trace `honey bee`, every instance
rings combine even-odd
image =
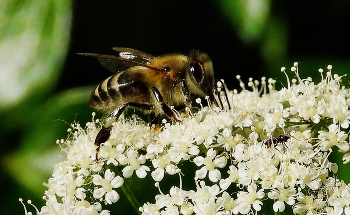
[[[127,107],[133,107],[152,111],[157,114],[162,113],[177,122],[182,122],[176,111],[191,106],[191,101],[198,97],[209,96],[209,100],[217,104],[214,95],[215,82],[212,62],[207,54],[197,51],[191,51],[188,56],[180,54],[169,54],[156,57],[134,49],[117,47],[112,49],[118,53],[118,55],[109,55],[89,53],[77,53],[86,56],[97,57],[101,64],[109,70],[116,73],[100,83],[93,92],[90,99],[90,106],[103,112],[110,113],[102,124],[102,128],[97,135],[95,140],[96,150],[96,161],[98,161],[98,154],[101,144],[105,142],[109,139],[113,121],[116,121]],[[120,65],[127,66],[125,70],[120,69]]]

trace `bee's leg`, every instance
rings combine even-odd
[[[148,114],[148,121],[150,124],[151,125],[159,123],[156,115],[154,112],[152,112]]]
[[[190,90],[189,92],[188,87],[185,79],[182,79],[181,83],[181,87],[182,93],[183,93],[185,97],[184,104],[186,109],[188,109],[188,112],[192,118],[193,116],[192,112],[191,109],[192,111],[191,95]]]
[[[128,102],[118,107],[105,119],[101,129],[97,135],[95,141],[95,145],[97,146],[96,151],[96,163],[98,160],[98,155],[100,148],[101,144],[107,141],[109,138],[111,134],[112,124],[118,119],[125,109],[126,107],[130,106],[139,108],[144,109],[151,109],[152,107],[151,105],[136,103],[132,102]]]
[[[214,89],[212,94],[210,95],[209,96],[209,100],[208,105],[210,108],[212,102],[216,107],[220,107],[219,105],[217,93],[217,90]]]
[[[223,79],[221,79],[217,81],[217,86],[215,92],[215,93],[217,97],[217,101],[218,99],[221,107],[221,109],[225,109],[224,105],[222,100],[224,99],[226,102],[226,104],[229,111],[231,108],[230,102],[227,95],[228,89]]]
[[[184,78],[181,82],[181,88],[183,93],[185,97],[184,103],[186,108],[190,109],[189,110],[189,113],[192,118],[193,116],[193,115],[191,111],[192,107],[191,100],[191,95],[190,93],[185,79]]]
[[[117,108],[105,119],[101,129],[97,135],[95,139],[95,143],[93,143],[97,146],[96,151],[96,163],[98,160],[98,155],[100,148],[101,144],[105,142],[109,139],[111,130],[112,128],[112,123],[117,120],[128,105],[127,104],[123,104]]]
[[[149,125],[150,127],[155,129],[157,131],[162,131],[162,127],[161,126],[162,122],[162,118],[157,115],[152,111],[148,114],[148,119]]]
[[[185,79],[184,78],[181,82],[181,88],[183,93],[185,97],[185,101],[184,102],[186,106],[191,106],[191,95],[190,95],[188,87]]]
[[[152,110],[148,115],[148,121],[151,127],[154,125],[155,126],[156,126],[160,124],[161,124],[161,120],[158,115],[156,115]]]
[[[96,151],[95,159],[97,163],[98,160],[98,155],[100,148],[101,144],[105,142],[109,139],[110,135],[110,132],[112,127],[105,127],[103,124],[101,129],[97,135],[95,141],[95,145],[97,146]]]
[[[179,120],[175,113],[164,101],[163,97],[159,91],[156,87],[151,87],[152,91],[156,99],[156,100],[160,105],[164,113],[169,117],[173,119],[178,122],[181,122],[180,118]]]

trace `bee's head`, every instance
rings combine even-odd
[[[193,88],[194,93],[200,96],[204,96],[208,95],[212,101],[213,97],[214,99],[213,93],[214,83],[215,85],[214,76],[213,66],[212,62],[207,54],[198,51],[194,51],[189,54],[190,59],[189,68],[188,74],[189,73],[190,80],[192,84],[194,89]]]

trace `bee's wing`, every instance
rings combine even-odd
[[[98,58],[99,62],[107,69],[112,72],[116,73],[124,70],[132,66],[138,65],[135,63],[131,61],[131,62],[123,58],[117,57],[119,56],[109,55],[99,55]]]
[[[138,50],[137,50],[130,48],[118,47],[114,47],[113,50],[119,53],[119,57],[137,62],[143,64],[149,64],[150,62],[150,61],[155,57],[151,55]]]
[[[143,66],[148,68],[153,69],[159,70],[161,68],[155,68],[151,66],[150,67],[150,62],[154,57],[151,55],[144,53],[140,51],[129,48],[112,48],[116,51],[119,52],[119,56],[90,53],[78,53],[76,54],[88,56],[97,57],[100,63],[107,69],[114,73],[122,71],[129,67],[134,66]]]

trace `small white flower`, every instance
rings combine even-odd
[[[288,207],[293,209],[293,213],[346,214],[350,211],[350,187],[335,176],[338,171],[338,166],[328,160],[335,145],[343,155],[343,162],[350,162],[350,146],[348,137],[350,121],[350,91],[340,85],[342,76],[332,75],[330,66],[326,74],[321,72],[321,83],[316,83],[310,78],[302,79],[299,75],[298,66],[296,62],[292,68],[296,78],[289,80],[286,69],[282,69],[288,79],[287,87],[280,90],[275,89],[276,80],[264,78],[259,82],[250,78],[247,86],[239,79],[242,90],[227,91],[227,97],[223,94],[224,84],[220,83],[221,93],[218,97],[221,108],[215,107],[204,107],[200,100],[200,108],[189,116],[188,112],[180,112],[183,123],[174,123],[163,119],[160,129],[148,125],[136,117],[131,119],[121,118],[113,124],[110,138],[101,147],[99,153],[100,162],[95,162],[96,148],[94,140],[98,131],[95,120],[87,124],[85,130],[78,124],[73,124],[68,141],[61,140],[57,142],[67,153],[67,159],[57,164],[46,186],[45,196],[46,204],[40,212],[44,214],[57,214],[63,212],[69,214],[110,214],[108,210],[103,210],[103,206],[118,201],[119,195],[116,189],[123,185],[124,178],[129,178],[135,173],[139,180],[145,178],[150,170],[155,182],[162,181],[165,175],[180,174],[179,187],[172,185],[168,194],[163,193],[158,182],[159,194],[146,200],[140,210],[142,214],[257,214],[267,199],[272,199],[275,204],[263,206],[277,212],[284,212]],[[265,144],[268,139],[276,140],[284,134],[291,134],[288,140],[278,141],[270,146]],[[122,169],[122,176],[115,176],[120,173],[113,172],[113,168]],[[187,190],[182,189],[182,181],[188,188],[192,184],[197,185]],[[187,162],[193,162],[192,169],[187,169]],[[195,172],[195,178],[188,177]]]
[[[157,168],[156,170],[151,173],[152,177],[155,181],[161,181],[164,177],[164,169],[160,168]]]
[[[247,214],[252,208],[250,207],[253,207],[256,211],[260,211],[262,203],[260,199],[262,199],[263,198],[265,194],[264,194],[263,190],[256,190],[258,189],[256,185],[254,184],[252,184],[247,187],[248,192],[241,191],[237,193],[237,200],[236,198],[237,208],[234,209],[236,210],[243,214]]]
[[[108,204],[112,204],[113,202],[117,202],[119,199],[119,194],[112,188],[118,188],[122,186],[124,182],[124,180],[119,176],[115,177],[115,173],[110,171],[110,169],[106,169],[103,179],[100,175],[94,175],[93,177],[93,181],[94,185],[101,186],[95,188],[93,194],[94,198],[97,199],[101,198],[105,195],[105,199]]]
[[[146,161],[146,160],[145,156],[141,155],[139,155],[133,150],[132,150],[128,152],[130,154],[127,156],[120,156],[119,161],[122,164],[127,166],[123,168],[122,172],[124,177],[126,178],[130,178],[132,175],[134,171],[139,178],[145,178],[147,174],[148,170],[149,172],[150,170],[149,166],[143,165]]]
[[[337,124],[332,124],[328,127],[329,131],[328,132],[322,131],[317,132],[319,133],[319,134],[318,138],[321,140],[320,145],[322,150],[325,151],[326,151],[334,146],[338,146],[340,151],[342,152],[346,152],[349,151],[349,144],[346,140],[348,136],[345,132],[340,130],[339,126],[335,125]]]
[[[205,157],[199,156],[193,159],[194,163],[198,166],[204,165],[201,169],[196,171],[196,178],[201,179],[203,179],[206,175],[208,171],[209,178],[212,182],[216,182],[220,180],[221,176],[221,172],[215,167],[221,168],[225,166],[228,160],[224,157],[216,156],[216,152],[214,149],[210,148],[207,152],[207,157]]]
[[[219,186],[215,185],[211,186],[207,186],[203,183],[205,182],[200,182],[200,185],[197,185],[197,189],[196,192],[192,193],[189,197],[193,202],[193,209],[194,213],[199,214],[204,214],[208,213],[211,214],[215,214],[219,211],[221,210],[222,204],[215,200],[218,199],[218,195],[220,191],[220,190]]]
[[[289,205],[293,205],[295,201],[295,196],[296,192],[294,188],[288,187],[290,188],[284,188],[282,184],[275,190],[271,190],[268,194],[268,196],[269,198],[277,200],[273,205],[273,208],[275,212],[283,212],[285,209],[285,204],[283,203],[287,203]]]

